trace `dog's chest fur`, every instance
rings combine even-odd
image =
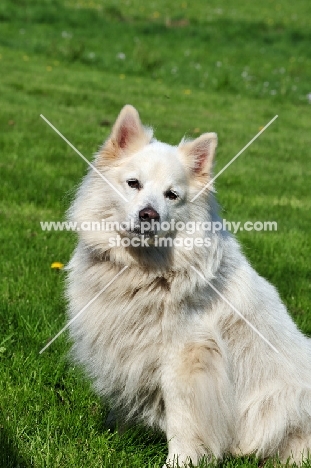
[[[108,398],[118,407],[122,407],[129,418],[138,416],[149,423],[163,426],[164,406],[161,389],[161,382],[163,365],[185,340],[187,335],[192,332],[197,320],[197,309],[203,300],[198,293],[194,298],[186,272],[182,275],[167,273],[151,273],[140,268],[131,268],[123,272],[111,285],[71,326],[71,335],[75,342],[74,349],[76,358],[85,365],[94,379],[97,391]],[[117,268],[108,262],[94,264],[84,257],[82,261],[80,254],[76,254],[71,263],[78,261],[80,266],[76,265],[71,275],[73,280],[68,291],[71,301],[73,315],[82,307],[79,298],[83,290],[83,302],[90,301],[117,273]],[[82,273],[77,280],[77,270]],[[181,333],[184,328],[187,332]]]

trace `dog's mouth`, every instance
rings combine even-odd
[[[156,230],[150,230],[142,229],[141,226],[137,226],[133,229],[125,231],[127,235],[128,235],[131,237],[143,236],[145,238],[153,238],[155,237],[157,233]]]

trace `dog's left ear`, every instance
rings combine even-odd
[[[205,133],[196,139],[188,142],[183,140],[178,147],[182,155],[182,159],[185,164],[191,171],[194,176],[205,176],[210,174],[217,144],[217,133]]]

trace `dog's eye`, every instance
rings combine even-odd
[[[131,179],[127,181],[128,184],[131,188],[139,190],[141,187],[141,186],[138,180],[136,179]]]
[[[178,196],[174,191],[170,190],[169,190],[167,191],[166,191],[164,195],[165,195],[165,197],[171,200],[175,200],[179,197]]]

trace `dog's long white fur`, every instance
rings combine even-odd
[[[288,458],[300,464],[311,448],[311,343],[296,327],[274,287],[256,273],[242,253],[236,240],[226,232],[209,233],[212,245],[188,250],[181,247],[169,248],[138,248],[110,247],[108,238],[119,233],[96,231],[79,231],[79,242],[69,265],[68,284],[69,314],[72,318],[127,264],[127,270],[70,325],[75,359],[84,366],[98,393],[107,399],[125,419],[142,421],[146,425],[159,428],[166,433],[169,451],[167,463],[177,459],[181,465],[191,459],[194,464],[204,455],[220,458],[226,453],[241,455],[254,453],[261,459],[277,455],[284,463]],[[106,143],[96,156],[94,163],[130,202],[126,203],[100,179],[96,172],[90,171],[84,179],[69,213],[70,218],[76,221],[114,221],[137,220],[139,211],[149,205],[159,213],[161,220],[200,221],[219,220],[213,192],[204,193],[193,203],[189,202],[211,175],[211,165],[217,142],[215,133],[205,134],[192,142],[184,142],[175,147],[154,140],[150,129],[142,127],[136,110],[127,105],[122,111]],[[206,282],[205,277],[280,352],[276,354]],[[179,193],[179,200],[169,200],[162,195],[170,187]],[[138,178],[142,189],[136,190],[127,185],[128,178]],[[183,232],[172,234],[178,237],[190,236]],[[203,274],[204,279],[192,269],[191,265]],[[204,237],[204,230],[194,235]]]

